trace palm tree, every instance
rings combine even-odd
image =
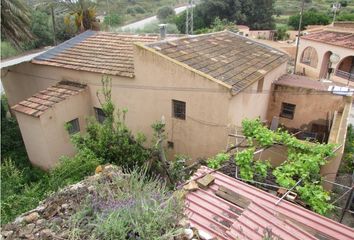
[[[21,48],[21,43],[27,41],[35,39],[35,36],[31,33],[30,28],[30,16],[29,11],[26,5],[20,0],[1,0],[1,30],[2,38],[4,38],[11,42],[15,46],[18,48]]]

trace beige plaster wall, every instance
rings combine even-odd
[[[334,113],[334,112],[344,108],[343,97],[338,95],[334,95],[326,92],[317,92],[313,90],[279,85],[275,85],[269,104],[267,117],[268,121],[272,120],[273,116],[278,116],[280,123],[290,128],[296,128],[306,130],[308,129],[310,123],[326,124],[329,119],[330,121]],[[280,115],[282,102],[290,103],[296,105],[295,110],[294,118],[290,119],[279,116]]]
[[[166,127],[167,141],[174,142],[174,149],[169,151],[169,156],[179,153],[189,155],[194,159],[213,155],[225,149],[227,141],[228,128],[230,124],[240,124],[243,117],[253,118],[259,116],[265,119],[269,96],[269,87],[272,81],[286,72],[286,63],[269,73],[264,80],[263,92],[258,94],[242,93],[232,97],[229,88],[196,71],[170,60],[165,57],[142,46],[134,46],[135,78],[112,76],[112,99],[119,109],[127,108],[126,123],[133,133],[142,132],[148,137],[147,145],[151,143],[153,132],[150,125],[164,116],[166,120]],[[41,123],[44,127],[43,133],[52,145],[50,151],[51,159],[45,167],[53,166],[57,158],[64,152],[69,155],[73,153],[69,145],[67,133],[54,129],[61,129],[65,122],[74,119],[74,113],[82,118],[86,114],[93,114],[93,107],[101,107],[96,95],[101,88],[101,82],[102,74],[72,70],[35,64],[25,63],[11,70],[3,80],[5,90],[9,96],[10,104],[12,105],[62,80],[66,80],[88,84],[88,97],[92,103],[80,103],[82,108],[74,106],[69,101],[67,107],[59,107],[44,116]],[[172,99],[186,101],[186,120],[172,118]],[[60,136],[61,145],[54,145],[55,136]],[[249,92],[253,92],[257,87],[257,83],[252,86]],[[65,111],[66,108],[73,111]]]
[[[16,116],[21,132],[28,156],[32,164],[45,169],[49,168],[49,164],[48,160],[52,158],[49,150],[49,146],[47,144],[47,140],[43,137],[45,136],[45,132],[41,124],[40,119],[21,113],[16,113]]]
[[[265,75],[263,82],[263,89],[261,92],[257,92],[258,82],[252,84],[249,88],[238,94],[233,97],[230,102],[229,115],[229,122],[237,126],[241,126],[241,123],[244,118],[251,118],[249,119],[260,117],[262,121],[267,119],[267,114],[270,96],[272,83],[278,79],[281,76],[286,73],[287,62],[282,64]]]
[[[301,39],[300,42],[298,55],[297,62],[296,72],[301,73],[305,71],[305,75],[319,80],[325,54],[330,51],[339,55],[341,60],[348,56],[354,56],[354,50],[337,46],[309,40]],[[318,56],[318,63],[316,67],[312,67],[308,65],[304,64],[300,62],[303,51],[309,46],[315,48]],[[343,79],[332,74],[331,79],[332,80],[343,84],[347,84],[348,82],[347,80]],[[331,66],[335,69],[337,69],[341,61]],[[350,82],[350,86],[354,86],[354,82]]]
[[[72,156],[76,153],[70,141],[70,136],[65,127],[66,123],[77,118],[79,119],[80,131],[83,133],[86,127],[86,117],[92,114],[89,92],[87,90],[56,104],[51,108],[38,118],[16,112],[16,116],[18,120],[22,135],[30,161],[35,165],[45,169],[50,169],[57,163],[60,157],[65,156]]]

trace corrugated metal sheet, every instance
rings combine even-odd
[[[199,188],[197,191],[189,192],[186,196],[186,213],[191,224],[191,226],[209,233],[218,239],[226,240],[243,239],[262,240],[266,232],[270,232],[279,239],[290,240],[298,240],[315,239],[328,240],[332,239],[349,240],[354,240],[354,231],[350,228],[287,201],[282,201],[279,205],[275,205],[278,197],[218,172],[212,172],[212,170],[206,167],[201,167],[193,177],[194,179],[204,175],[210,172],[216,178],[214,183],[205,190]],[[249,200],[250,204],[244,208],[229,202],[215,195],[220,186],[228,189],[236,193]]]

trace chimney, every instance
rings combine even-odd
[[[160,38],[161,40],[165,39],[166,35],[166,30],[167,24],[159,24],[160,30]]]

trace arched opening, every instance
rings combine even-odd
[[[354,56],[348,56],[344,58],[343,59],[338,65],[338,67],[336,71],[336,76],[343,78],[347,80],[354,81]]]
[[[324,54],[322,64],[320,72],[320,76],[318,76],[322,79],[329,79],[330,74],[331,64],[329,60],[332,53],[331,51],[328,51]]]
[[[300,61],[302,63],[310,66],[314,68],[316,68],[318,63],[318,56],[316,51],[315,48],[311,47],[306,47],[302,53]]]

